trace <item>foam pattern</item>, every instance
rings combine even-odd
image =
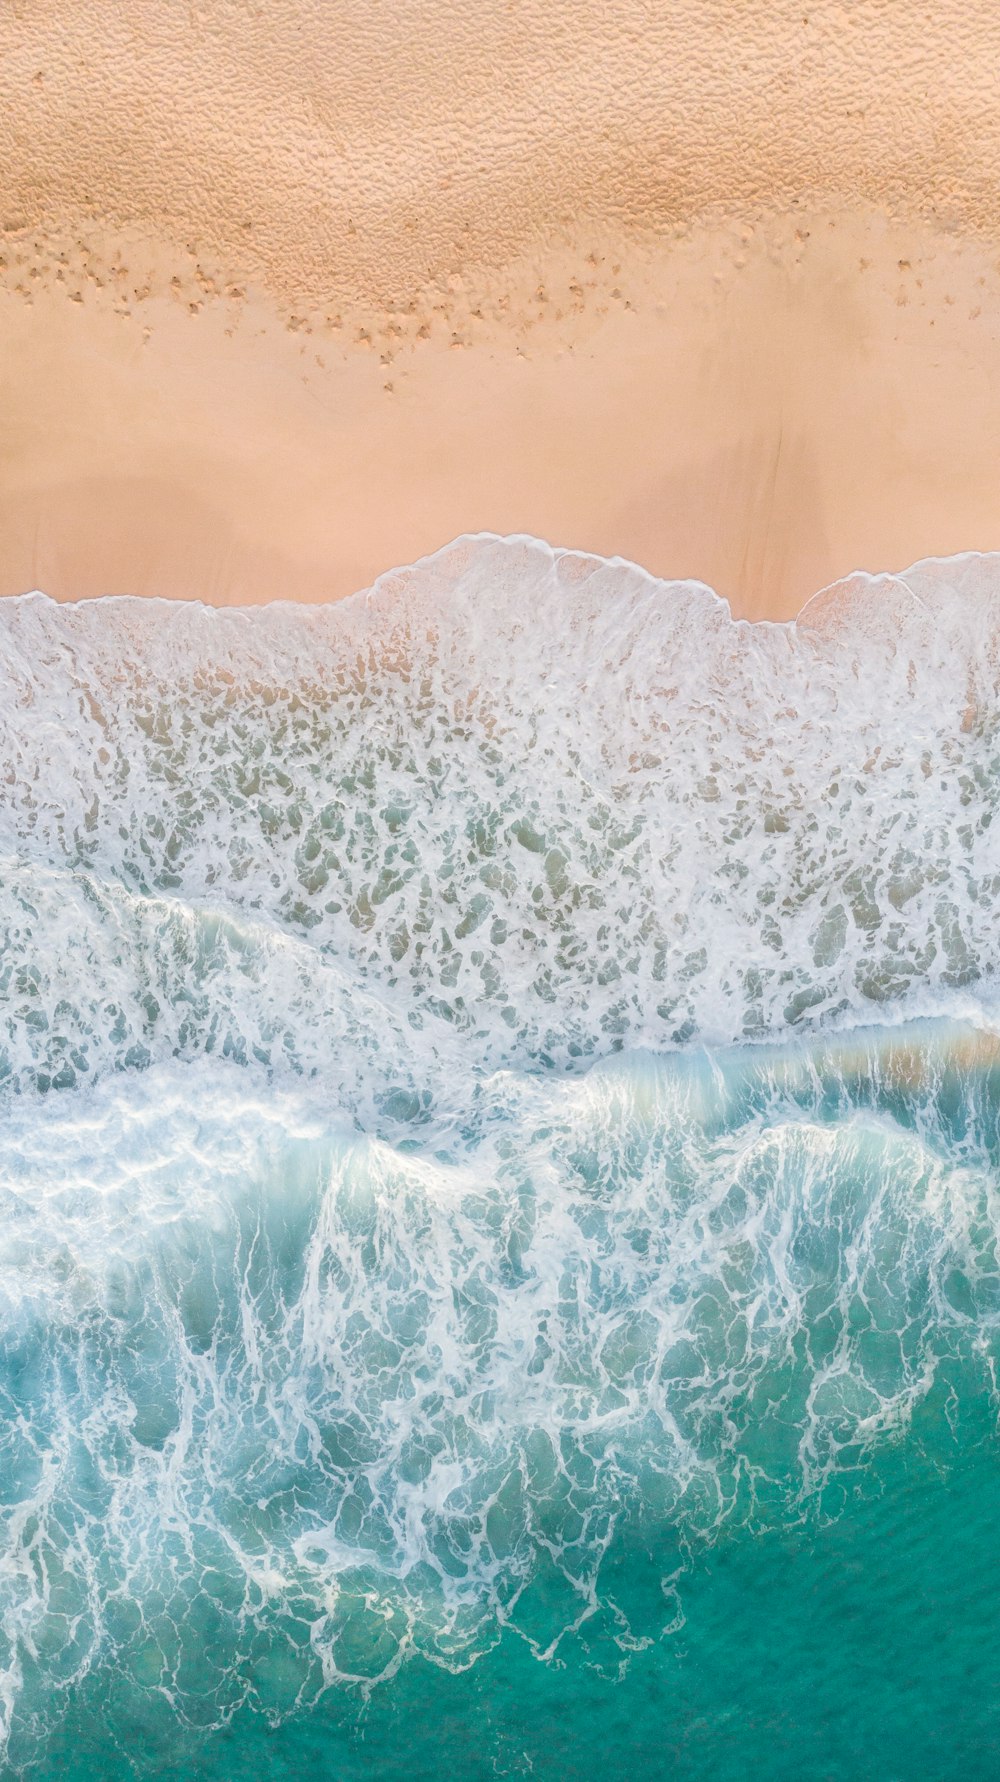
[[[726,606],[699,584],[663,585],[630,566],[554,552],[531,541],[473,539],[379,583],[370,595],[330,608],[228,611],[121,599],[59,608],[37,596],[4,604],[2,633],[4,1031],[0,1067],[7,1082],[71,1084],[119,1067],[219,1052],[309,1074],[364,1075],[362,1025],[384,1050],[440,1055],[452,1082],[455,1047],[481,1067],[532,1061],[565,1066],[623,1047],[760,1036],[981,983],[998,965],[993,906],[1000,870],[996,833],[998,572],[988,557],[919,566],[905,578],[859,578],[814,601],[795,627],[733,624]]]
[[[877,1446],[919,1428],[919,1408],[969,1392],[994,1403],[1000,1296],[996,1178],[1000,1081],[991,999],[997,960],[997,563],[974,556],[842,585],[813,601],[795,627],[737,625],[711,591],[521,540],[467,539],[343,606],[234,612],[117,600],[61,609],[38,596],[0,606],[0,1062],[0,1721],[12,1764],[27,1764],[60,1696],[98,1669],[170,1704],[191,1727],[219,1726],[247,1701],[277,1719],[334,1687],[369,1691],[416,1651],[451,1669],[470,1664],[506,1632],[552,1662],[572,1640],[609,1665],[682,1624],[684,1566],[722,1530],[835,1516]]]

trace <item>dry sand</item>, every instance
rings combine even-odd
[[[338,597],[466,530],[524,531],[711,582],[748,616],[789,615],[821,584],[855,567],[898,568],[922,554],[1000,547],[1000,111],[996,98],[1000,13],[979,3],[931,14],[908,1],[822,6],[518,0],[505,4],[328,0],[101,3],[19,0],[0,22],[5,105],[0,116],[0,592],[39,586],[62,598],[122,590],[225,601]]]

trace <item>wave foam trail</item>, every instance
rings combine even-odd
[[[684,1618],[684,1567],[722,1533],[836,1517],[882,1444],[933,1442],[928,1407],[997,1403],[1000,1051],[996,1038],[999,561],[972,556],[842,585],[788,627],[737,625],[709,590],[519,540],[469,539],[339,607],[230,611],[123,600],[60,608],[37,596],[0,607],[0,1726],[19,1765],[82,1677],[168,1700],[189,1727],[219,1726],[247,1702],[277,1719],[334,1686],[370,1689],[415,1652],[454,1670],[517,1635],[541,1658],[583,1640],[597,1663],[616,1663]]]

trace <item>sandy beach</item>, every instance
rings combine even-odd
[[[1000,7],[988,0],[312,0],[8,0],[0,24],[0,1770],[22,1782],[877,1782],[994,1782],[1000,1738]]]
[[[0,131],[0,381],[4,418],[0,496],[0,591],[40,588],[62,599],[122,591],[229,602],[337,598],[465,531],[531,532],[558,544],[633,558],[660,575],[702,577],[749,617],[789,617],[819,587],[855,567],[900,568],[921,555],[1000,546],[1000,283],[995,216],[1000,140],[992,89],[1000,24],[982,4],[934,25],[916,5],[776,6],[750,20],[739,7],[568,4],[449,9],[426,3],[386,12],[300,0],[282,7],[19,5],[0,25],[8,104]]]

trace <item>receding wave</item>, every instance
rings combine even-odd
[[[6,1010],[0,1068],[7,1083],[83,1083],[112,1068],[214,1052],[307,1073],[336,1071],[349,1097],[365,1094],[373,1048],[387,1049],[416,1088],[448,1094],[458,1045],[465,1069],[534,1063],[566,1067],[624,1048],[760,1037],[987,986],[1000,961],[993,903],[1000,861],[995,829],[1000,568],[992,557],[922,564],[903,577],[858,578],[812,601],[794,626],[734,624],[725,604],[699,584],[662,584],[628,565],[554,552],[532,541],[466,540],[341,606],[233,611],[117,599],[65,607],[31,596],[0,609],[0,718],[5,782],[0,817]]]
[[[837,585],[786,626],[738,624],[710,590],[520,539],[469,538],[341,605],[232,611],[120,599],[60,607],[37,595],[0,605],[0,1720],[12,1763],[29,1764],[59,1703],[92,1674],[160,1699],[190,1728],[219,1726],[249,1702],[274,1718],[306,1707],[328,1688],[371,1689],[416,1653],[458,1670],[512,1632],[549,1660],[575,1640],[616,1663],[683,1624],[685,1566],[721,1533],[835,1516],[880,1444],[930,1439],[918,1413],[944,1388],[993,1405],[1000,1326],[997,1031],[1000,558],[967,556]],[[659,1557],[637,1574],[625,1561],[637,1541]]]

